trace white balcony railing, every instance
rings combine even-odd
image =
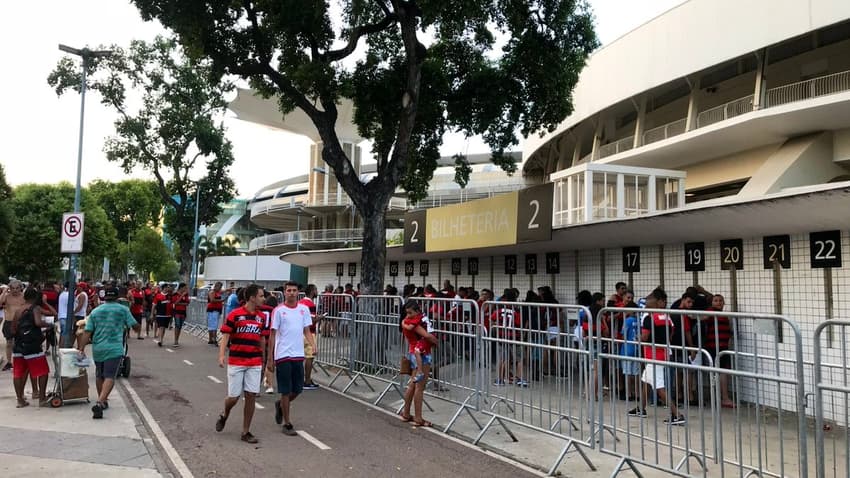
[[[754,107],[754,95],[750,95],[737,99],[701,112],[698,114],[696,127],[699,128],[723,121],[753,111]]]
[[[765,99],[766,107],[772,107],[794,102],[843,92],[850,91],[850,70],[798,82],[773,88],[767,90]]]
[[[682,134],[686,131],[686,117],[678,120],[653,128],[644,132],[643,137],[643,145],[649,144],[663,140]]]
[[[603,158],[629,150],[633,149],[634,145],[634,136],[632,135],[610,143],[603,145],[599,147],[599,158]]]
[[[249,252],[253,252],[259,249],[265,249],[273,247],[282,247],[302,245],[334,244],[355,243],[360,243],[363,237],[362,228],[349,228],[347,229],[335,229],[295,231],[271,234],[252,239],[249,244]],[[387,239],[392,238],[404,230],[402,229],[387,229]]]
[[[251,210],[251,218],[259,215],[303,207],[317,208],[320,207],[339,207],[353,205],[353,203],[347,195],[342,195],[341,199],[335,195],[331,195],[325,200],[310,200],[309,194],[301,194],[301,195],[265,200],[252,205]],[[390,199],[389,209],[406,209],[407,204],[405,199],[396,197]]]

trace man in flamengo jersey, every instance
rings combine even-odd
[[[131,314],[139,325],[137,332],[137,340],[144,340],[141,334],[141,327],[144,316],[145,308],[145,292],[142,290],[140,281],[136,281],[131,284],[131,288],[128,292],[127,298],[130,303],[130,310]]]
[[[298,436],[290,420],[290,404],[302,392],[304,383],[304,342],[307,341],[312,348],[314,356],[318,354],[314,337],[310,332],[310,326],[313,324],[309,308],[298,302],[298,284],[290,280],[284,286],[284,303],[275,308],[272,314],[269,357],[267,366],[270,371],[275,371],[280,399],[275,405],[275,420],[277,424],[283,424],[282,431],[289,436]]]
[[[173,317],[174,319],[174,340],[173,347],[177,348],[180,347],[179,340],[180,336],[187,314],[187,309],[190,302],[188,291],[188,285],[185,283],[180,283],[177,290],[171,297]]]
[[[154,288],[153,283],[148,282],[143,290],[144,295],[145,299],[145,306],[144,310],[146,319],[146,323],[145,328],[146,332],[146,336],[149,336],[152,328],[153,328],[155,332],[154,322],[152,314],[153,301],[156,291]]]
[[[155,294],[153,300],[153,312],[157,326],[155,333],[155,341],[158,346],[162,347],[165,334],[170,324],[172,316],[171,289],[170,285],[164,285],[161,291]]]
[[[225,352],[229,349],[227,361],[228,381],[228,389],[224,410],[216,422],[215,429],[219,432],[223,430],[231,410],[238,402],[240,396],[244,395],[245,399],[241,440],[251,444],[259,442],[249,431],[255,408],[255,398],[259,393],[264,360],[263,356],[268,335],[265,315],[259,308],[265,302],[264,291],[254,283],[243,289],[245,304],[233,310],[225,320],[220,330],[222,338],[219,344],[219,367],[225,367]]]

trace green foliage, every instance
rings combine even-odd
[[[199,257],[201,261],[208,257],[221,256],[234,256],[238,254],[237,248],[240,243],[239,239],[226,237],[227,238],[215,237],[213,241],[210,238],[204,237],[199,244]]]
[[[267,99],[276,96],[283,114],[298,106],[314,122],[323,144],[322,156],[364,219],[363,283],[367,291],[379,292],[382,280],[385,245],[383,222],[388,202],[398,186],[405,188],[413,202],[424,197],[438,163],[444,132],[459,132],[467,136],[481,135],[492,150],[492,161],[512,174],[516,166],[506,153],[518,144],[517,132],[524,136],[553,129],[572,111],[572,91],[589,53],[598,45],[589,9],[583,0],[409,0],[353,0],[334,2],[342,7],[342,16],[330,11],[332,2],[300,0],[232,2],[206,0],[132,0],[146,20],[156,19],[175,32],[192,57],[211,61],[217,73],[239,75]],[[373,140],[378,173],[364,184],[342,149],[334,127],[338,119],[337,103],[349,98],[355,106],[354,120],[362,137]],[[462,184],[468,180],[469,166],[462,160],[457,162],[457,181]],[[358,59],[351,68],[350,56],[357,51]]]
[[[88,189],[94,198],[105,211],[108,217],[116,229],[118,240],[126,243],[131,232],[145,226],[153,226],[157,224],[162,206],[156,182],[133,179],[115,183],[101,180],[95,180],[88,185]]]
[[[10,203],[13,196],[13,191],[6,181],[5,172],[2,164],[0,164],[0,273],[4,272],[6,262],[4,253],[12,237],[15,223],[12,208]]]
[[[62,215],[73,210],[74,196],[74,187],[67,182],[56,185],[27,184],[15,187],[13,199],[9,202],[17,222],[6,253],[8,272],[21,278],[43,280],[60,277],[59,269],[61,262],[60,246]],[[85,214],[83,251],[82,258],[83,263],[101,264],[102,258],[114,256],[117,250],[116,232],[105,212],[85,189],[81,191],[81,209]]]
[[[100,93],[102,103],[118,112],[119,118],[115,123],[116,135],[107,140],[104,149],[109,160],[121,164],[126,172],[142,167],[154,176],[157,193],[165,210],[164,220],[167,232],[181,248],[180,272],[187,275],[191,260],[189,252],[194,237],[195,193],[200,187],[199,220],[201,224],[213,223],[222,210],[220,205],[229,202],[235,193],[235,187],[228,171],[233,162],[232,145],[225,137],[223,125],[215,120],[222,115],[226,106],[224,94],[232,89],[231,83],[220,81],[220,74],[208,61],[187,58],[174,40],[158,37],[152,44],[134,40],[127,51],[112,46],[114,53],[111,57],[92,59],[88,65],[88,87]],[[75,59],[66,57],[59,61],[55,70],[48,76],[48,82],[60,96],[70,89],[78,91],[81,80],[81,67]],[[126,100],[129,87],[142,93],[141,107],[133,111]],[[195,181],[189,177],[199,169],[204,170],[203,176]]]
[[[402,245],[403,243],[403,232],[399,232],[388,238],[387,239],[386,243],[388,246],[393,245]]]
[[[162,238],[158,232],[149,227],[141,227],[132,233],[129,249],[127,255],[129,263],[140,277],[146,277],[151,273],[155,274],[164,270],[168,270],[169,264],[174,262],[174,258],[163,242]]]

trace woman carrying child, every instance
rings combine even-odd
[[[404,396],[404,405],[400,414],[403,420],[407,422],[412,422],[416,425],[428,427],[433,425],[422,418],[422,408],[424,392],[431,366],[431,347],[437,344],[437,340],[428,330],[428,320],[421,311],[419,304],[414,301],[408,301],[404,306],[404,317],[401,323],[401,330],[408,343],[408,359],[416,366]],[[410,414],[411,403],[414,408],[414,416]]]

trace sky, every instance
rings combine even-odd
[[[132,39],[148,40],[166,31],[158,24],[142,22],[135,7],[125,0],[48,0],[38,3],[39,15],[34,17],[31,2],[9,2],[5,4],[0,39],[0,56],[5,74],[0,75],[0,90],[4,98],[3,113],[0,117],[1,159],[9,184],[75,182],[79,131],[80,96],[72,92],[58,98],[45,79],[63,54],[57,49],[60,43],[75,47],[115,44],[127,46]],[[238,197],[249,198],[269,183],[299,174],[307,174],[310,141],[302,137],[236,119],[232,114],[224,119],[228,137],[234,145],[235,161],[232,170]],[[131,177],[147,179],[153,176],[141,169],[126,175],[119,166],[106,160],[102,150],[104,140],[112,134],[115,114],[100,103],[96,93],[86,97],[83,150],[82,185],[96,179],[117,181]],[[603,46],[685,0],[588,0],[595,14],[597,34]],[[487,152],[482,141],[454,136],[446,138],[442,154]]]

